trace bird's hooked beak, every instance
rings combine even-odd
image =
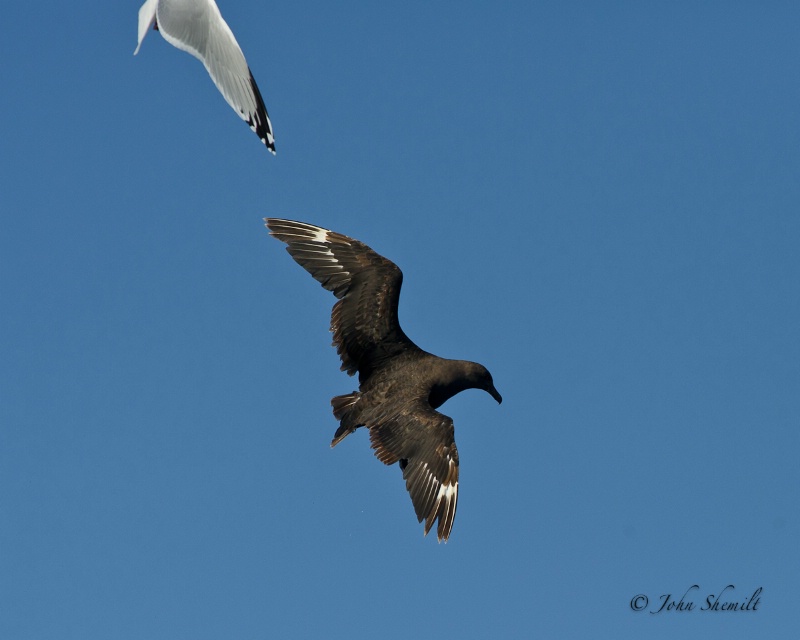
[[[490,395],[500,404],[502,403],[502,397],[493,385],[487,390]]]

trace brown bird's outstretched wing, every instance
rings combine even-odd
[[[454,427],[452,419],[434,410],[420,401],[375,425],[368,425],[371,443],[377,457],[386,464],[399,463],[419,522],[425,521],[424,533],[427,534],[438,519],[437,536],[440,541],[449,539],[455,517],[458,493],[459,459],[454,437]]]
[[[402,330],[398,320],[398,303],[402,280],[402,272],[394,263],[375,252],[363,243],[338,233],[309,224],[281,219],[267,218],[265,222],[272,235],[286,244],[288,253],[318,281],[339,299],[334,306],[331,318],[333,341],[342,362],[342,369],[351,375],[358,373],[362,383],[379,363],[410,349],[418,349]]]

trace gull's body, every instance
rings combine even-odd
[[[138,43],[134,56],[138,53],[141,44],[150,27],[154,26],[170,44],[198,58],[204,65],[215,84],[227,102],[256,133],[271,152],[275,153],[274,137],[270,120],[261,95],[242,52],[231,30],[223,18],[214,0],[146,0],[139,10]]]

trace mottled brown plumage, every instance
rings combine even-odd
[[[357,240],[310,224],[270,218],[265,221],[273,236],[286,243],[289,254],[318,281],[338,298],[331,315],[333,342],[342,361],[342,369],[351,375],[359,374],[359,391],[335,397],[331,401],[335,418],[341,422],[332,441],[332,447],[361,426],[368,427],[372,446],[378,459],[387,464],[399,463],[419,522],[425,521],[425,534],[437,523],[438,540],[447,540],[451,532],[457,504],[459,460],[454,438],[453,420],[435,410],[452,396],[468,388],[484,389],[499,402],[503,400],[494,387],[491,375],[482,365],[467,361],[443,359],[422,350],[405,335],[398,322],[398,304],[403,275],[396,265]]]

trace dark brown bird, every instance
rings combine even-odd
[[[333,342],[342,361],[341,369],[351,375],[359,374],[359,391],[331,399],[334,416],[341,422],[331,444],[332,448],[361,425],[369,428],[371,445],[377,457],[387,465],[399,462],[418,520],[425,521],[424,531],[426,535],[438,519],[437,535],[439,540],[447,540],[451,533],[457,505],[459,464],[452,419],[435,410],[447,400],[463,390],[472,388],[486,390],[499,404],[502,400],[487,369],[474,362],[444,359],[422,350],[405,335],[398,321],[398,304],[403,274],[396,265],[357,240],[310,224],[267,217],[265,221],[273,237],[287,244],[288,253],[318,281],[338,298],[332,310],[331,327]]]

